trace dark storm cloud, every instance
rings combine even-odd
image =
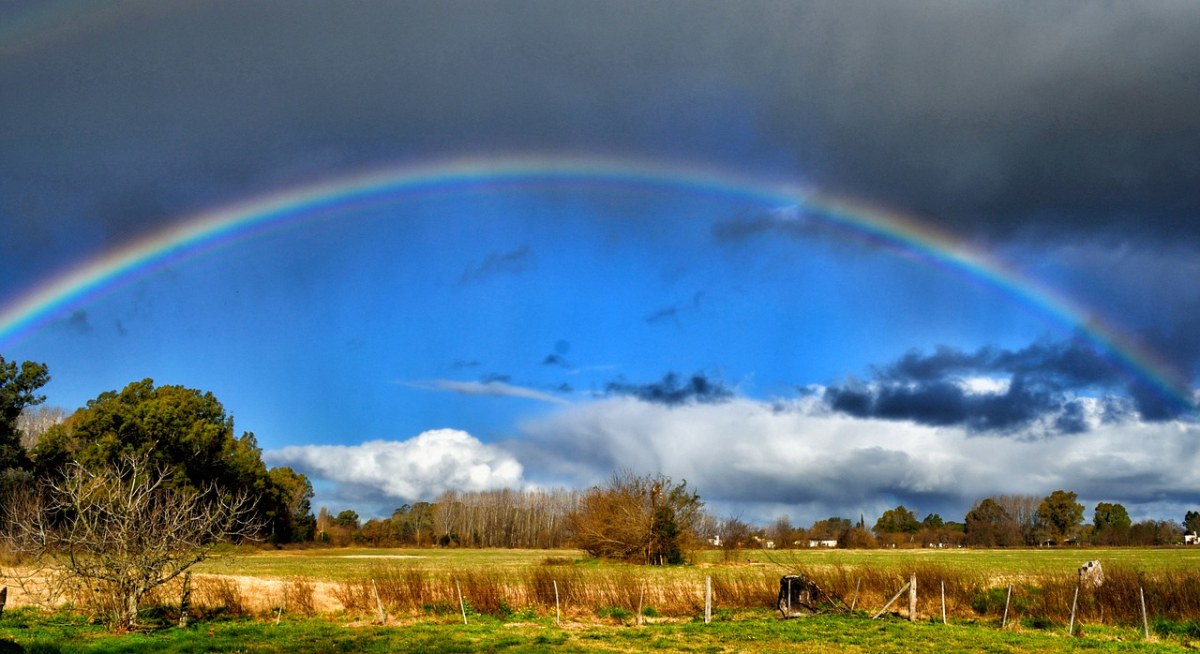
[[[773,169],[828,189],[903,207],[960,229],[1000,236],[1027,231],[1062,233],[1103,231],[1200,236],[1200,161],[1190,154],[1200,148],[1199,6],[1192,3],[1086,3],[796,2],[416,3],[368,2],[345,8],[265,0],[253,3],[163,5],[131,11],[73,36],[8,52],[0,69],[0,83],[8,92],[0,116],[0,177],[51,198],[74,198],[81,219],[92,206],[122,234],[195,206],[348,168],[439,153],[552,149],[619,151],[711,160],[752,170]],[[158,189],[162,212],[137,196],[145,188]]]
[[[832,410],[854,416],[910,421],[933,426],[960,425],[974,432],[1018,430],[1047,417],[1057,433],[1078,433],[1089,428],[1079,395],[1099,396],[1100,419],[1109,422],[1129,416],[1130,401],[1143,420],[1156,421],[1172,419],[1189,410],[1139,378],[1114,366],[1081,340],[1062,342],[1040,342],[1019,350],[984,348],[971,352],[942,347],[929,354],[911,351],[893,363],[875,371],[875,378],[868,383],[854,381],[826,388],[823,399]],[[971,390],[963,381],[978,376],[1006,379],[1006,389],[994,391]]]
[[[1043,415],[1061,408],[1062,401],[1058,393],[1042,388],[1032,388],[1020,379],[1015,379],[1004,393],[973,393],[950,381],[937,380],[920,384],[883,384],[876,387],[841,388],[833,386],[827,390],[825,399],[834,410],[858,417],[870,417],[894,420],[908,420],[934,426],[962,425],[973,431],[1007,431],[1026,426]]]
[[[635,397],[643,401],[670,406],[676,406],[692,403],[719,403],[733,398],[733,391],[718,380],[711,379],[704,374],[696,373],[682,380],[675,372],[666,374],[661,381],[642,384],[636,384],[621,380],[609,382],[605,388],[605,395],[626,395]]]
[[[480,264],[470,267],[464,271],[459,281],[460,286],[489,279],[497,275],[512,274],[517,274],[531,269],[535,264],[535,256],[531,248],[527,245],[523,245],[513,250],[505,252],[494,252],[488,255]]]

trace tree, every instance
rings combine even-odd
[[[901,505],[893,509],[886,510],[877,521],[872,530],[876,535],[901,533],[912,534],[918,531],[921,526],[913,512]]]
[[[43,434],[53,426],[63,421],[70,413],[62,407],[40,405],[35,407],[26,407],[20,415],[17,424],[21,439],[21,444],[27,452],[33,449]]]
[[[282,503],[295,488],[278,488],[268,473],[253,433],[235,437],[233,420],[213,394],[178,386],[156,386],[151,378],[129,384],[120,391],[106,391],[60,423],[49,428],[34,447],[33,458],[38,478],[50,480],[59,478],[69,466],[78,465],[94,471],[105,470],[130,457],[144,458],[151,467],[166,472],[165,484],[169,487],[199,492],[210,490],[228,495],[243,491],[256,498],[256,509],[268,535],[288,533],[291,521]]]
[[[1093,542],[1104,545],[1126,545],[1129,541],[1129,534],[1132,523],[1126,509],[1122,504],[1102,502],[1096,505],[1093,518]]]
[[[1077,493],[1060,490],[1056,490],[1044,498],[1037,511],[1038,523],[1046,529],[1049,537],[1061,544],[1070,541],[1076,534],[1079,527],[1082,523],[1084,506],[1076,501]]]
[[[796,547],[799,540],[804,537],[803,532],[793,526],[789,515],[783,515],[778,517],[768,530],[768,537],[776,542],[776,547],[782,549],[790,549]]]
[[[615,472],[606,485],[593,487],[581,498],[578,509],[570,516],[569,523],[577,545],[593,556],[659,565],[683,563],[685,549],[694,546],[703,505],[698,494],[689,491],[685,480],[676,484],[668,477],[661,475],[638,476],[629,471]]]
[[[1200,512],[1188,510],[1185,515],[1184,528],[1186,532],[1196,533],[1200,533]]]
[[[752,528],[748,523],[733,515],[720,521],[717,533],[720,540],[720,546],[724,553],[725,560],[730,561],[735,559],[734,552],[749,547],[752,537]]]
[[[842,534],[852,528],[851,520],[847,518],[837,517],[831,517],[826,519],[815,521],[809,529],[809,535],[810,539],[824,540],[838,540]]]
[[[337,514],[333,521],[333,525],[353,530],[359,529],[360,525],[360,519],[357,513],[352,510],[343,510]]]
[[[992,498],[985,498],[968,512],[965,518],[965,539],[968,545],[986,547],[1007,546],[1020,545],[1022,541],[1018,526],[1003,508]]]
[[[108,602],[99,608],[107,614],[110,625],[122,629],[135,629],[143,600],[155,589],[175,579],[208,556],[214,546],[229,539],[252,538],[258,531],[253,519],[253,499],[243,492],[228,496],[209,488],[201,490],[170,486],[167,470],[153,467],[145,457],[128,456],[109,467],[94,470],[75,463],[68,466],[62,477],[47,483],[45,496],[31,493],[21,505],[24,511],[9,510],[6,535],[17,551],[56,567],[68,582],[75,582]]]
[[[11,469],[26,470],[30,469],[30,461],[21,441],[21,431],[19,427],[19,418],[25,409],[44,402],[45,396],[36,392],[50,380],[47,367],[43,364],[25,361],[19,367],[15,361],[9,362],[0,355],[0,471],[6,471]]]
[[[267,519],[273,530],[268,538],[274,543],[294,543],[311,541],[314,537],[316,519],[312,514],[311,501],[314,495],[312,484],[305,475],[298,473],[289,467],[278,467],[268,471],[273,493],[267,498],[270,504]]]
[[[1037,545],[1042,539],[1042,529],[1037,518],[1037,510],[1043,498],[1033,495],[1013,495],[1004,494],[993,496],[993,500],[999,505],[1012,520],[1019,532],[1025,545]]]

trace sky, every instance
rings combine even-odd
[[[0,356],[48,364],[47,404],[69,410],[142,378],[214,392],[242,432],[253,432],[269,465],[289,465],[313,479],[317,505],[375,515],[455,489],[591,487],[621,469],[687,480],[715,514],[762,522],[876,515],[899,504],[956,521],[985,496],[1077,491],[1089,518],[1095,502],[1123,502],[1133,517],[1177,520],[1200,505],[1200,427],[1196,411],[1200,348],[1200,62],[1200,6],[1194,3],[1004,2],[406,2],[5,2],[0,9]]]

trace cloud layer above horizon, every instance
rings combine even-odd
[[[270,464],[291,466],[316,479],[334,483],[334,490],[318,493],[318,502],[348,503],[385,515],[401,503],[435,499],[441,491],[541,487],[584,488],[602,482],[615,470],[665,474],[688,481],[717,512],[738,507],[746,518],[765,523],[782,514],[806,522],[830,516],[876,516],[900,503],[923,514],[937,512],[946,519],[960,520],[973,503],[992,494],[1046,494],[1059,488],[1077,492],[1085,503],[1121,500],[1135,517],[1179,520],[1200,477],[1200,424],[1177,422],[1144,422],[1131,417],[1106,418],[1100,400],[1080,400],[1086,429],[1056,432],[1051,424],[1042,437],[975,431],[964,425],[941,426],[854,416],[834,411],[817,394],[768,402],[736,397],[717,402],[662,403],[629,396],[588,400],[521,424],[515,438],[488,446],[462,431],[438,430],[401,441],[373,441],[357,446],[293,446],[265,453]]]

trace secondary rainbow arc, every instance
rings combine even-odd
[[[1159,355],[1111,325],[1094,319],[1085,307],[1012,269],[996,258],[945,231],[907,215],[791,184],[769,183],[727,171],[660,162],[616,158],[525,155],[499,158],[463,158],[374,170],[277,192],[188,217],[162,230],[117,247],[56,276],[0,308],[0,346],[7,345],[95,297],[168,264],[313,217],[424,192],[452,191],[469,186],[498,186],[535,183],[574,183],[647,186],[745,199],[761,205],[800,206],[806,215],[830,224],[896,246],[932,264],[959,271],[990,286],[1062,324],[1078,330],[1121,365],[1173,403],[1184,408],[1194,405],[1189,389],[1172,375],[1171,368]]]

